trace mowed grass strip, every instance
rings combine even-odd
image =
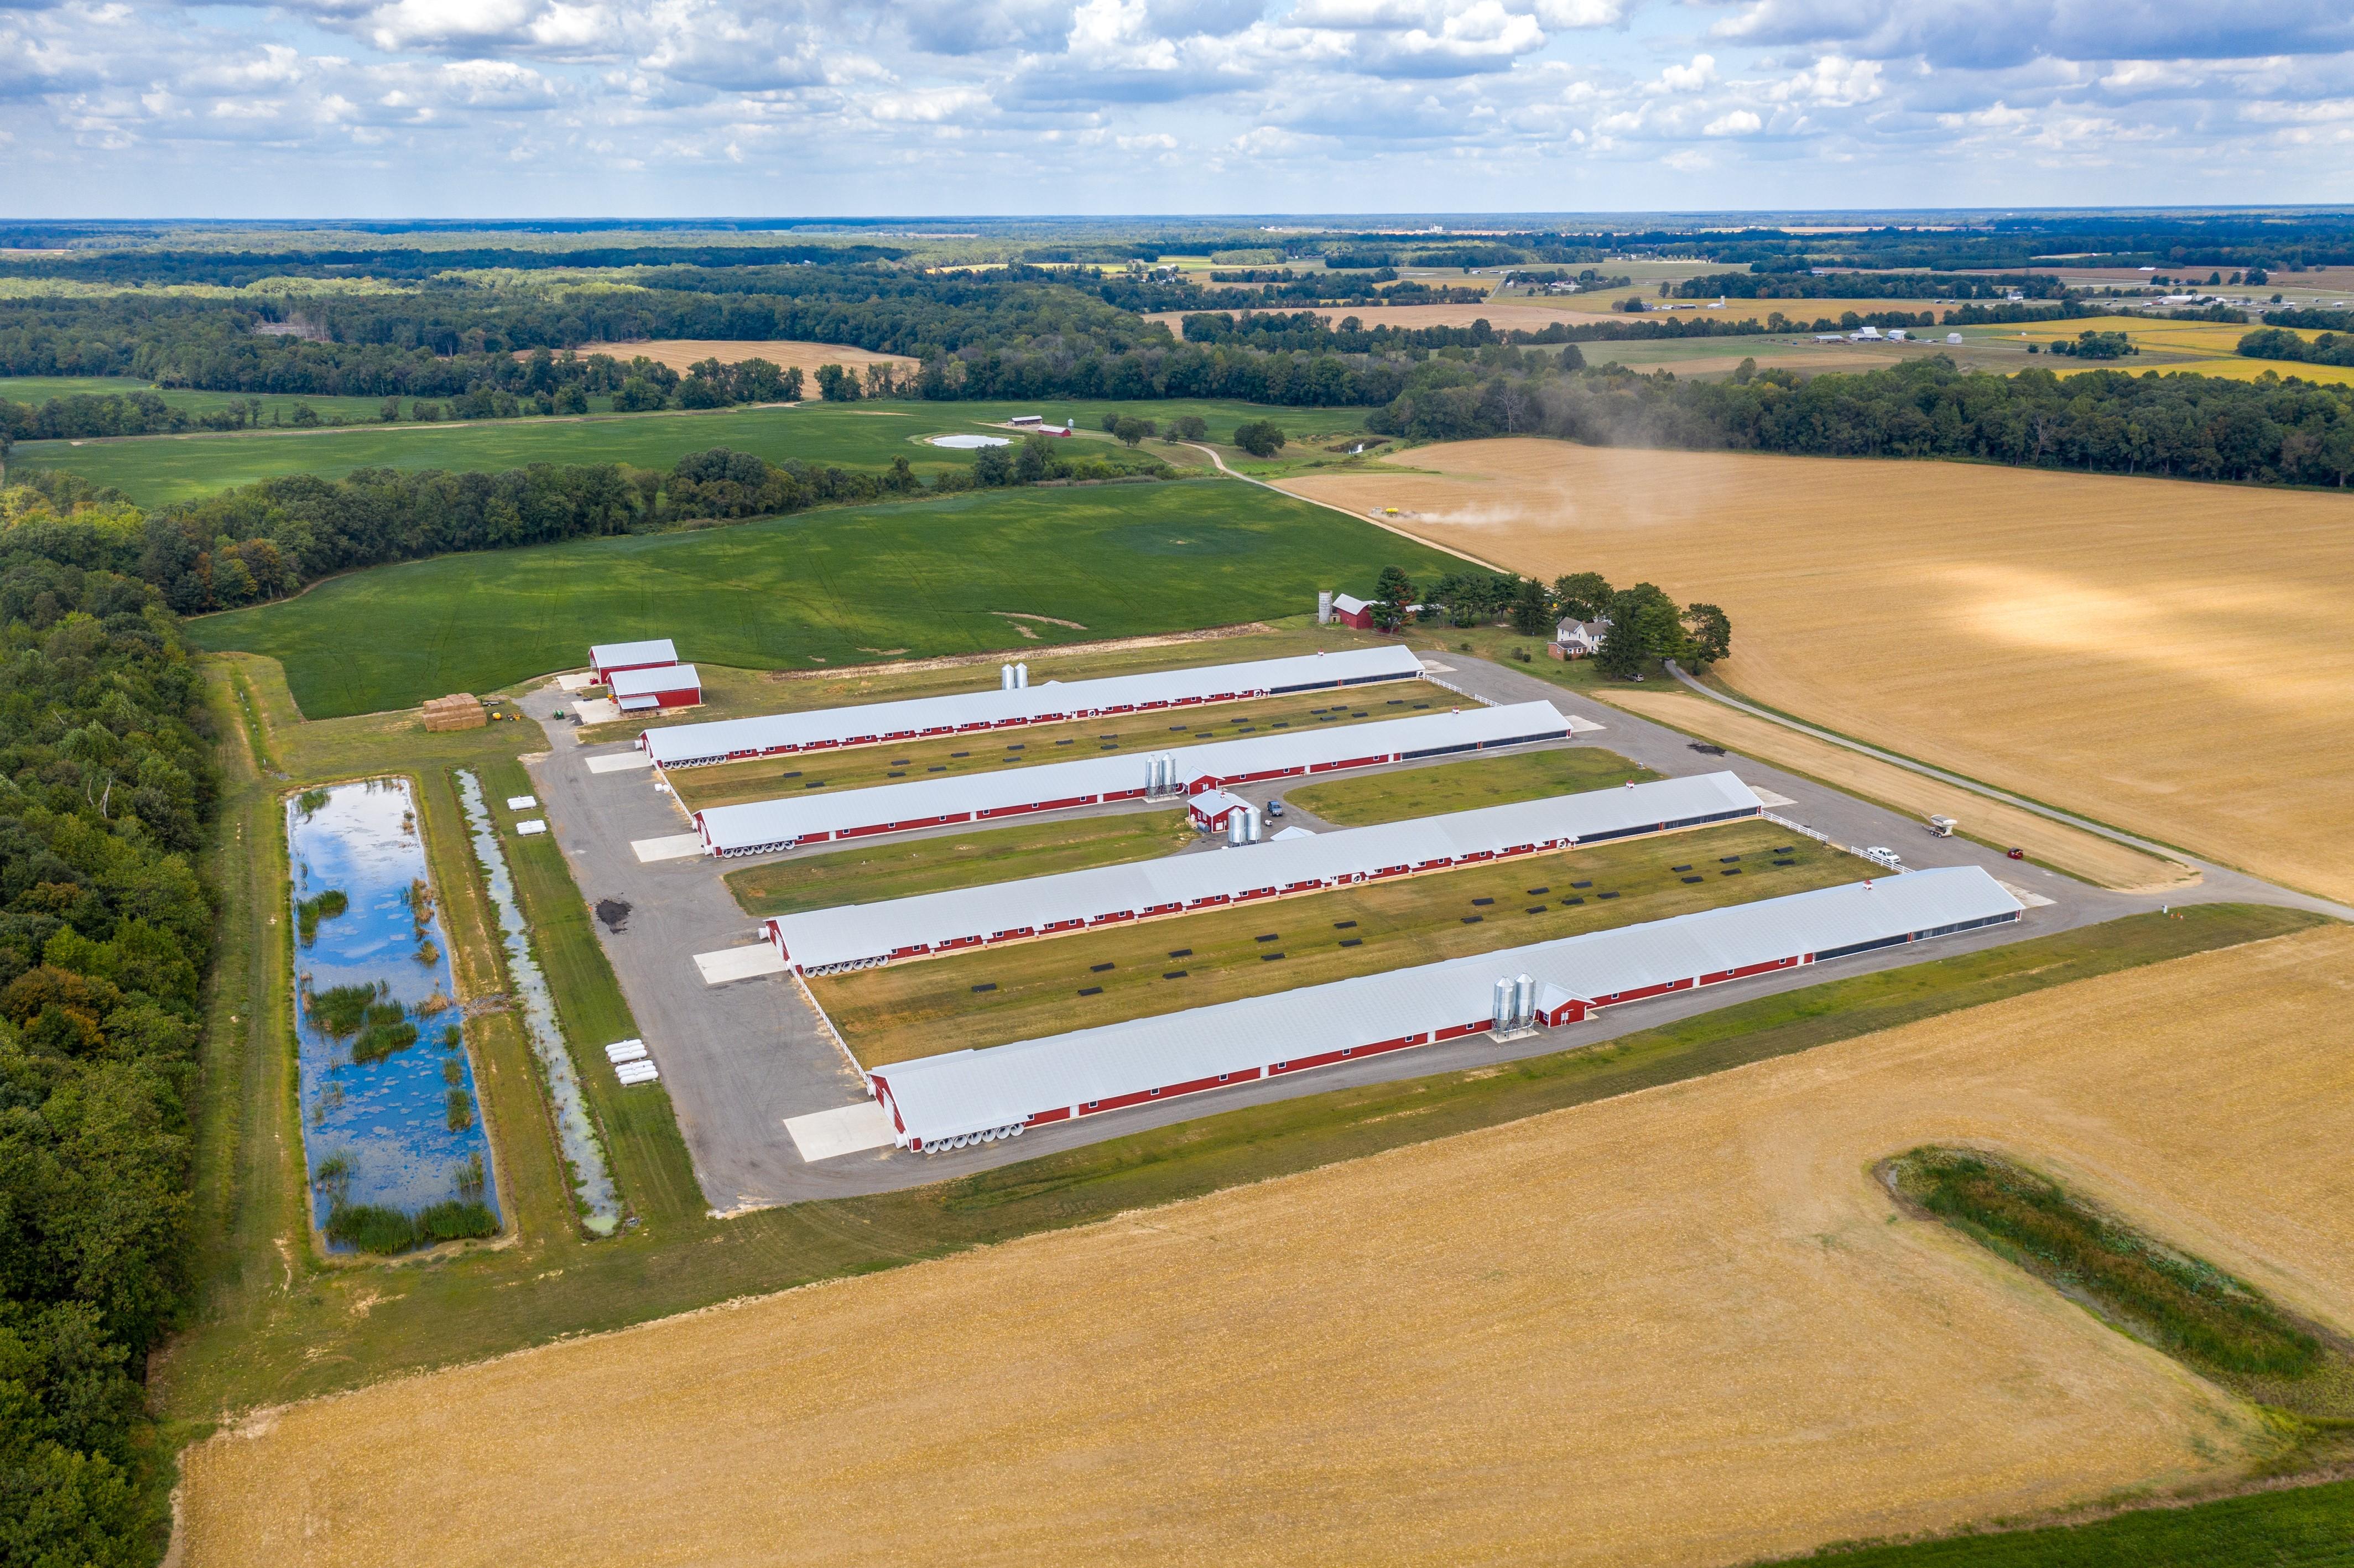
[[[1087,932],[809,981],[860,1061],[867,1065],[1022,1040],[1505,948],[1860,879],[1853,861],[1769,823],[1749,822],[1553,853]]]
[[[1213,742],[1256,738],[1421,715],[1433,710],[1436,690],[1417,681],[1345,693],[1316,693],[1097,718],[839,750],[824,750],[677,770],[665,775],[688,810],[776,799],[821,789],[841,790],[1096,758],[1113,752],[1134,755],[1140,770],[1152,754]]]
[[[1476,768],[1449,762],[1383,773],[1343,778],[1285,791],[1284,801],[1336,826],[1357,827],[1483,808],[1658,779],[1661,776],[1599,746],[1576,745],[1479,759]]]
[[[724,879],[741,907],[752,915],[764,916],[896,899],[957,887],[973,886],[1161,857],[1175,853],[1198,837],[1182,809],[1049,821],[943,836],[900,841],[751,866],[728,874]]]
[[[688,658],[747,669],[866,663],[885,649],[919,657],[1179,631],[1298,612],[1333,581],[1369,581],[1386,564],[1436,573],[1447,559],[1362,523],[1253,485],[1217,480],[970,493],[936,500],[836,508],[698,532],[625,536],[442,557],[372,569],[325,582],[296,599],[189,621],[190,637],[207,649],[257,652],[279,659],[305,716],[316,718],[408,707],[448,691],[493,692],[533,675],[580,666],[591,642],[671,636]]]
[[[2312,1568],[2347,1563],[2354,1552],[2354,1480],[2339,1480],[2300,1489],[2266,1491],[2183,1507],[2155,1507],[2089,1523],[1830,1551],[1787,1560],[1818,1568]]]

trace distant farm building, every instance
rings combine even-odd
[[[620,643],[593,645],[590,651],[589,665],[599,683],[609,683],[611,675],[621,671],[677,664],[678,661],[673,642],[667,638]]]
[[[1373,630],[1373,605],[1352,595],[1341,594],[1334,597],[1332,607],[1334,619],[1357,630]]]
[[[673,664],[617,671],[609,680],[614,701],[624,714],[686,708],[702,704],[698,670],[693,664]]]
[[[2019,920],[2023,906],[1981,868],[1965,865],[1876,879],[1024,1042],[904,1061],[870,1070],[867,1081],[902,1147],[921,1150],[992,1140],[1037,1127],[1479,1033],[1564,1026],[1609,1007]]]

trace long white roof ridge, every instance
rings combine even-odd
[[[779,750],[839,744],[851,737],[916,739],[926,734],[952,733],[961,726],[1034,722],[1041,715],[1094,716],[1107,709],[1204,700],[1214,696],[1315,689],[1320,686],[1409,678],[1420,674],[1419,657],[1403,644],[1071,681],[1052,681],[1012,690],[991,688],[932,696],[654,728],[641,733],[640,745],[663,767],[689,766]]]
[[[773,917],[768,924],[788,959],[802,970],[879,959],[913,947],[982,939],[1055,923],[1154,909],[1264,888],[1288,889],[1361,875],[1522,847],[1628,836],[1635,832],[1758,814],[1763,800],[1732,772],[1719,771],[1318,833],[1234,850],[1192,853]]]
[[[928,1142],[1023,1123],[1034,1116],[1258,1070],[1482,1021],[1496,979],[1527,973],[1538,991],[1605,1005],[1629,993],[1800,959],[1810,961],[2020,917],[2023,906],[1982,868],[1966,864],[1882,877],[1083,1030],[875,1066],[866,1075],[882,1086],[907,1133]]]
[[[1547,701],[1506,705],[1471,708],[1331,727],[1303,727],[1269,735],[944,777],[821,794],[794,795],[697,810],[694,817],[708,849],[720,854],[800,842],[820,833],[931,824],[966,813],[1005,811],[1046,801],[1076,805],[1143,796],[1156,750],[1174,751],[1179,782],[1238,780],[1332,768],[1363,759],[1400,760],[1565,736],[1571,722]]]

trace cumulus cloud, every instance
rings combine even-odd
[[[2354,4],[2279,0],[2241,12],[2153,0],[1730,0],[1696,22],[1692,8],[1619,0],[274,0],[271,6],[205,5],[183,0],[0,0],[0,132],[30,206],[172,178],[174,143],[252,149],[249,162],[198,160],[197,185],[161,182],[175,207],[189,189],[236,210],[291,152],[319,172],[414,170],[426,202],[494,182],[483,146],[569,193],[560,210],[610,207],[616,171],[780,174],[871,210],[1061,205],[1073,182],[1150,165],[1158,183],[1192,206],[1518,206],[1532,189],[1575,191],[1597,205],[1760,205],[1850,194],[1804,179],[1831,168],[1978,179],[1991,150],[2020,167],[2140,170],[2147,187],[1984,187],[1998,202],[2250,198],[2235,170],[2265,170],[2285,200],[2343,200],[2354,125]],[[1297,187],[1236,184],[1244,169],[1279,169]],[[1132,203],[1134,184],[1112,184],[1099,199]],[[907,190],[898,171],[921,166],[935,177]],[[2211,170],[2222,191],[2185,186]]]

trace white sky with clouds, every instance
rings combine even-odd
[[[276,6],[143,0],[0,0],[0,216],[160,217],[1522,211],[2354,202],[2354,0],[294,0]]]

